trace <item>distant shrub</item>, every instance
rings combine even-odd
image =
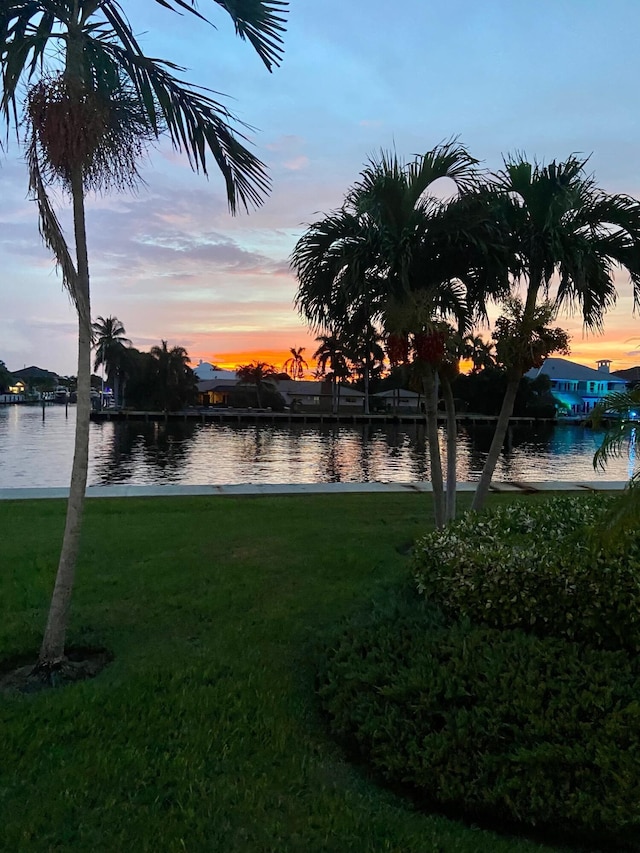
[[[515,501],[488,513],[467,515],[443,529],[429,534],[417,543],[413,563],[418,590],[453,618],[466,616],[474,622],[500,628],[518,627],[542,635],[551,634],[605,648],[623,648],[640,652],[640,539],[631,528],[613,538],[597,532],[604,529],[615,499],[598,496],[585,497],[558,497],[543,501]]]
[[[614,843],[640,840],[640,678],[637,665],[622,651],[589,650],[556,638],[541,639],[518,630],[504,631],[462,623],[446,624],[436,611],[414,605],[400,612],[356,619],[328,644],[319,672],[318,691],[333,734],[352,751],[356,750],[387,783],[413,787],[419,801],[462,810],[467,816],[551,828],[576,837],[577,833],[597,834]]]

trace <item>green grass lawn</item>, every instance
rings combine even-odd
[[[550,849],[415,812],[408,803],[377,787],[345,760],[326,734],[315,703],[309,651],[315,638],[360,602],[377,595],[407,574],[407,547],[430,524],[430,506],[424,494],[305,496],[301,497],[116,499],[88,501],[69,642],[107,646],[116,657],[97,679],[32,696],[0,696],[0,849],[10,851],[217,851],[225,853],[390,851],[421,853],[457,851],[508,853]],[[56,501],[1,502],[0,658],[38,649],[62,534],[64,503]]]

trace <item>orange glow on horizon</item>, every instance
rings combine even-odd
[[[572,338],[570,355],[560,357],[596,369],[596,360],[607,357],[612,360],[611,368],[612,372],[640,365],[640,336],[634,340],[608,339],[601,337],[583,340]],[[273,366],[277,372],[284,372],[284,364],[292,356],[288,349],[247,349],[235,352],[202,353],[191,359],[192,368],[197,366],[199,360],[217,365],[220,369],[235,371],[239,366],[254,362],[260,361]],[[312,378],[317,362],[305,351],[303,355],[309,366],[305,369],[305,378]],[[468,373],[472,367],[472,362],[464,360],[460,363],[461,372]]]
[[[271,350],[245,350],[237,352],[221,352],[198,356],[195,360],[191,360],[192,367],[196,367],[200,357],[204,361],[214,364],[221,369],[235,371],[239,366],[259,361],[274,367],[277,372],[285,372],[284,364],[292,356],[289,350],[275,349]],[[312,377],[316,364],[315,360],[304,351],[303,356],[309,367],[305,369],[305,377]]]

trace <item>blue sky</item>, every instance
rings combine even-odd
[[[313,339],[292,308],[296,282],[288,270],[288,256],[305,223],[338,206],[369,156],[393,145],[403,159],[422,152],[455,135],[490,168],[499,168],[502,153],[521,151],[544,161],[578,151],[591,156],[590,167],[603,189],[640,196],[640,121],[638,114],[640,4],[632,0],[548,0],[487,0],[481,4],[467,0],[397,0],[393,4],[376,0],[291,0],[283,65],[269,74],[249,45],[235,37],[231,23],[215,4],[200,0],[199,9],[210,14],[218,29],[170,12],[150,0],[123,0],[122,4],[148,53],[188,66],[187,79],[227,94],[226,104],[241,119],[257,129],[250,134],[256,152],[269,166],[274,191],[260,210],[233,218],[228,214],[222,183],[213,170],[209,179],[191,173],[188,164],[165,143],[151,153],[142,171],[146,184],[135,196],[113,195],[89,202],[88,227],[94,316],[118,315],[136,346],[146,348],[164,338],[187,347],[191,355],[231,366],[259,355],[280,365],[289,346],[313,347]],[[64,373],[75,373],[75,316],[38,236],[35,206],[26,197],[26,171],[17,145],[11,144],[0,168],[0,356],[12,370],[33,363]],[[621,279],[619,305],[607,320],[605,338],[583,338],[578,318],[561,321],[573,333],[572,356],[586,364],[607,356],[618,368],[639,362],[640,324],[632,317],[630,287]]]

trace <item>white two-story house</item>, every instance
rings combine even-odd
[[[546,358],[541,368],[534,368],[526,374],[527,378],[534,379],[541,375],[547,375],[551,381],[551,392],[555,398],[558,415],[577,416],[587,414],[611,392],[626,390],[627,382],[623,379],[610,373],[611,360],[605,359],[597,361],[597,370],[562,358]]]

